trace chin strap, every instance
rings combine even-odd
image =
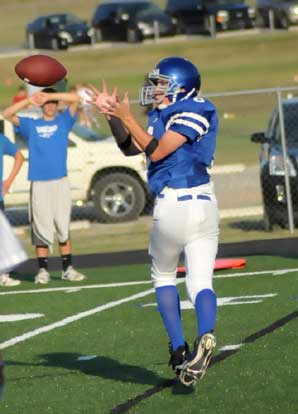
[[[194,87],[192,90],[191,88],[191,92],[190,90],[182,99],[181,97],[181,101],[184,100],[185,100],[192,96],[196,90]]]

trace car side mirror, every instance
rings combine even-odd
[[[270,138],[266,137],[264,132],[257,132],[252,134],[250,140],[254,143],[260,143],[264,144],[265,143],[269,143],[271,141]]]

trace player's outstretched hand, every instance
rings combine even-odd
[[[119,102],[118,95],[116,101],[111,102],[109,106],[103,113],[109,116],[114,116],[119,118],[123,121],[124,121],[132,115],[131,113],[130,106],[129,95],[127,91],[124,94],[123,100]]]
[[[92,90],[92,96],[90,96],[90,103],[94,105],[98,108],[101,113],[105,113],[114,107],[118,99],[117,95],[118,95],[117,89],[116,86],[113,90],[112,94],[109,94],[105,80],[102,80],[102,89],[101,91],[97,89],[94,85],[88,83],[88,87]]]

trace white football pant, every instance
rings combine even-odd
[[[217,201],[213,191],[213,183],[185,189],[165,188],[156,200],[153,215],[153,224],[149,249],[152,260],[151,276],[155,288],[165,286],[176,285],[176,279],[177,267],[180,255],[184,252],[186,275],[186,285],[189,297],[194,305],[197,294],[203,289],[212,289],[212,279],[218,246],[219,220]]]

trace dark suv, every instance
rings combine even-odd
[[[253,27],[254,23],[254,9],[251,8],[242,0],[175,0],[168,0],[167,2],[165,11],[171,16],[177,19],[178,32],[183,33],[199,33],[210,32],[210,17],[214,15],[216,26],[216,30],[238,29],[249,28]]]
[[[148,0],[129,0],[125,1],[121,0],[114,0],[110,1],[106,1],[97,6],[92,21],[92,26],[95,32],[95,38],[97,41],[108,40],[122,40],[130,42],[137,42],[147,38],[154,37],[156,33],[159,36],[174,35],[176,32],[176,25],[174,19],[170,18],[160,7]]]
[[[298,24],[298,0],[257,0],[256,2],[257,24],[262,27],[269,27],[270,25],[269,12],[271,8],[273,15],[273,25],[277,28],[287,29],[289,25]]]
[[[280,120],[278,108],[275,108],[272,114],[265,132],[260,132],[252,134],[251,139],[252,142],[261,144],[260,159],[260,175],[264,209],[264,217],[267,230],[272,230],[274,224],[277,224],[284,228],[288,226],[287,200],[285,182],[285,173],[282,149],[281,136]],[[295,224],[298,225],[298,97],[293,99],[283,100],[282,103],[285,131],[287,151],[286,165],[287,165],[290,183],[291,194]]]
[[[65,49],[70,45],[89,43],[91,42],[91,33],[89,25],[76,16],[68,13],[63,13],[59,14],[51,14],[38,17],[26,25],[26,38],[28,49],[40,48],[59,49]]]

